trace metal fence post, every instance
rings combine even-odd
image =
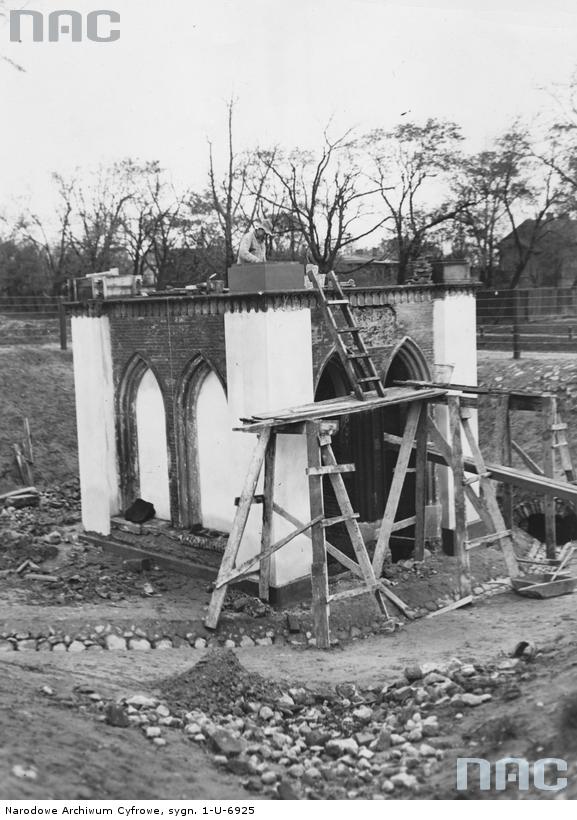
[[[66,314],[64,305],[65,303],[65,297],[61,296],[58,299],[59,330],[60,332],[60,347],[63,351],[67,350],[67,331]]]
[[[519,326],[519,292],[515,289],[512,294],[513,302],[512,306],[513,318],[513,359],[521,359],[521,348]]]

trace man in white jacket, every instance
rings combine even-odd
[[[255,223],[253,229],[249,230],[243,237],[240,243],[237,259],[237,264],[247,264],[262,263],[266,261],[266,236],[272,236],[272,226],[269,220],[262,220]]]

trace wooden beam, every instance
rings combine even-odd
[[[355,472],[355,464],[336,464],[334,465],[325,465],[318,467],[310,467],[306,469],[306,474],[309,476],[319,476],[330,475],[338,473],[350,473]]]
[[[277,432],[273,430],[266,449],[264,463],[263,511],[262,518],[261,549],[261,556],[259,576],[259,598],[264,601],[269,601],[271,563],[269,555],[265,555],[271,546],[273,527],[273,511],[276,455]]]
[[[249,515],[252,503],[271,433],[269,428],[260,433],[251,458],[240,499],[222,560],[217,580],[226,575],[233,569]],[[226,586],[223,586],[213,592],[205,621],[205,626],[210,629],[216,629],[226,594]]]
[[[217,579],[215,588],[218,589],[247,574],[255,565],[260,563],[264,559],[269,559],[271,555],[289,543],[296,537],[302,534],[305,530],[310,529],[316,525],[323,519],[317,517],[293,531],[261,552],[248,559],[239,566],[234,568],[227,574]]]
[[[543,476],[545,474],[543,470],[526,452],[515,440],[511,439],[511,447],[514,452],[517,453],[523,462],[534,474]]]
[[[459,563],[459,590],[462,597],[470,596],[472,592],[469,561],[469,557],[464,544],[467,536],[465,494],[463,481],[464,475],[464,469],[461,433],[461,410],[458,396],[451,396],[448,401],[449,417],[449,426],[451,442],[451,470],[453,478],[453,485],[455,525],[453,537],[454,553]]]
[[[549,394],[543,409],[543,454],[544,472],[547,477],[554,478],[555,468],[555,437],[554,426],[557,421],[557,402],[555,396]],[[554,497],[549,496],[544,501],[546,558],[556,558],[556,506]]]
[[[373,587],[377,580],[370,561],[364,540],[361,532],[348,494],[341,474],[331,474],[330,478],[341,513],[348,517],[344,522],[359,566],[366,586]],[[330,436],[323,435],[320,439],[321,445],[321,458],[324,464],[336,464],[336,460],[332,449]],[[375,596],[378,605],[382,613],[388,616],[385,603],[381,596],[380,592],[376,589]]]
[[[512,466],[512,456],[511,445],[509,404],[510,398],[508,395],[499,395],[497,398],[497,407],[494,432],[494,436],[496,441],[496,457],[500,463],[506,466]],[[503,517],[507,528],[511,528],[513,519],[513,495],[512,486],[508,484],[504,484],[502,492],[502,501]]]
[[[552,479],[545,476],[539,476],[524,472],[517,469],[486,462],[485,466],[490,478],[494,480],[520,487],[540,495],[549,495],[566,500],[572,503],[577,503],[577,486]],[[449,461],[439,452],[439,448],[433,449],[429,446],[427,458],[431,462],[447,466]],[[384,434],[384,441],[396,447],[400,447],[402,439],[391,434]],[[473,474],[477,473],[474,462],[471,458],[464,456],[465,471]],[[432,431],[429,427],[429,436]]]
[[[323,476],[316,474],[308,474],[311,516],[318,522],[311,528],[312,548],[311,583],[312,591],[312,609],[314,629],[317,646],[322,649],[330,649],[329,603],[328,574],[324,530],[320,522],[324,519]],[[319,440],[319,424],[314,422],[309,422],[306,426],[308,461],[309,468],[321,467],[321,460]]]
[[[359,566],[343,552],[333,545],[325,538],[325,544],[327,552],[331,555],[344,566],[356,575],[362,578],[363,576]],[[302,522],[275,502],[273,505],[274,512],[284,518],[295,526],[302,526]],[[311,537],[310,532],[306,531],[303,534],[310,539]]]
[[[397,459],[393,477],[387,499],[373,558],[373,567],[376,577],[380,577],[383,568],[386,552],[389,547],[389,542],[409,462],[412,452],[417,427],[422,410],[426,406],[424,402],[410,405],[401,445]]]
[[[416,516],[412,516],[405,519],[402,519],[398,521],[395,521],[391,528],[391,532],[397,532],[407,528],[416,524],[417,518]]]
[[[473,595],[467,595],[456,601],[436,611],[431,613],[424,618],[429,619],[446,613],[471,604],[473,603]]]
[[[469,385],[457,384],[445,384],[427,381],[411,380],[396,380],[394,384],[400,386],[412,387],[435,388],[454,390],[465,394],[495,396],[505,396],[509,397],[511,410],[530,411],[537,411],[542,409],[545,398],[545,394],[526,392],[520,392]],[[462,406],[469,406],[462,401],[465,397],[461,396]]]
[[[507,526],[498,503],[494,486],[488,477],[479,446],[468,419],[464,419],[463,426],[475,463],[476,467],[481,479],[480,485],[481,493],[480,504],[486,511],[488,515],[487,528],[501,534],[499,542],[509,575],[513,577],[518,574],[518,566],[510,530]]]
[[[415,473],[415,541],[414,557],[416,561],[423,561],[425,544],[425,510],[427,490],[427,453],[428,431],[427,421],[428,413],[428,403],[423,403],[417,427],[415,440],[416,448]]]

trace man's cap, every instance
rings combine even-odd
[[[256,221],[255,225],[255,229],[261,228],[267,235],[272,236],[273,234],[273,230],[271,222],[267,219]]]

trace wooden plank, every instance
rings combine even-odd
[[[423,401],[410,406],[400,449],[395,467],[393,478],[387,499],[373,558],[373,568],[376,576],[380,577],[383,568],[386,552],[389,546],[389,542],[400,498],[420,416],[422,409],[426,406]]]
[[[391,590],[386,582],[382,579],[380,579],[379,588],[384,596],[389,600],[410,620],[413,618],[409,608],[403,600]]]
[[[366,586],[357,587],[353,589],[347,590],[332,594],[328,597],[330,602],[352,599],[366,593],[371,593],[381,585],[375,583],[374,587]]]
[[[523,462],[534,474],[543,476],[545,474],[543,470],[525,451],[515,440],[511,439],[511,447],[514,452],[517,453]]]
[[[419,561],[424,561],[425,535],[425,509],[427,493],[427,454],[428,432],[427,422],[428,410],[427,404],[423,403],[417,427],[415,439],[416,450],[415,471],[415,539],[414,560]]]
[[[34,459],[30,428],[29,421],[28,417],[24,417],[24,427],[26,447],[27,454],[27,458],[30,464],[34,464]]]
[[[512,466],[512,457],[510,427],[509,395],[499,395],[497,398],[497,404],[494,435],[496,444],[496,457],[499,462],[506,466]],[[505,483],[502,490],[502,499],[501,504],[503,512],[503,517],[507,528],[511,528],[513,519],[513,491],[511,485]]]
[[[554,478],[555,468],[555,453],[554,449],[555,439],[555,434],[553,427],[557,420],[557,404],[556,399],[552,394],[548,394],[543,409],[543,456],[544,472],[547,477]],[[545,532],[546,554],[547,558],[556,558],[556,506],[554,497],[545,497],[543,508],[545,520]]]
[[[436,611],[429,614],[424,618],[429,619],[438,616],[462,607],[469,605],[473,603],[473,595],[467,595],[456,601]]]
[[[394,522],[391,528],[391,532],[397,532],[416,524],[417,516],[414,516]]]
[[[320,523],[324,518],[323,479],[321,475],[308,475],[311,516],[319,522],[311,528],[312,552],[311,578],[312,596],[312,609],[314,630],[317,646],[322,649],[330,649],[329,602],[328,574],[324,530]],[[307,426],[307,442],[308,464],[310,468],[321,466],[321,458],[319,442],[319,425],[311,421]]]
[[[278,425],[288,422],[310,421],[318,419],[338,417],[342,415],[350,415],[382,407],[393,406],[437,398],[446,394],[447,390],[433,389],[386,388],[384,396],[375,396],[360,400],[352,396],[339,399],[338,405],[332,400],[313,403],[296,408],[272,413],[262,413],[254,414],[255,425],[267,426],[271,424]],[[248,431],[251,424],[236,429]]]
[[[319,476],[330,475],[340,473],[350,473],[354,472],[356,468],[354,464],[337,464],[333,465],[325,465],[318,467],[311,467],[306,469],[306,474],[310,476]]]
[[[527,473],[511,467],[490,463],[485,463],[485,468],[491,479],[505,483],[509,483],[540,495],[549,495],[566,500],[572,503],[577,503],[577,486],[545,477]],[[448,462],[434,440],[435,450],[429,445],[427,459],[431,462],[447,466]],[[383,439],[392,446],[400,447],[402,441],[401,437],[388,434],[384,434]],[[464,456],[465,472],[478,473],[472,458]],[[431,422],[429,426],[429,436],[439,432]]]
[[[477,386],[452,383],[449,385],[435,382],[415,380],[398,380],[393,383],[400,386],[429,387],[434,387],[455,390],[467,394],[495,396],[505,395],[509,397],[510,401],[509,405],[511,410],[532,411],[540,410],[543,406],[544,394],[520,391],[510,391],[502,389],[488,388]]]
[[[0,495],[0,500],[8,499],[12,497],[16,497],[20,495],[33,494],[38,494],[38,489],[34,486],[26,486]]]
[[[330,476],[334,492],[342,514],[347,517],[345,524],[359,566],[361,570],[364,582],[368,586],[374,585],[377,581],[358,522],[342,477],[339,473]],[[330,436],[321,436],[321,457],[324,464],[335,464],[336,460],[330,442]],[[382,613],[388,616],[385,604],[378,590],[375,595],[377,603]]]
[[[264,495],[262,494],[255,494],[251,501],[251,504],[264,504]],[[238,507],[238,506],[240,502],[240,495],[239,497],[235,497],[234,501],[234,505]]]
[[[215,588],[218,589],[247,574],[254,566],[258,564],[264,559],[268,559],[276,552],[289,543],[296,537],[302,534],[305,530],[310,529],[316,525],[323,519],[317,517],[293,531],[264,550],[248,559],[239,566],[234,568],[228,573],[221,577],[220,575],[215,584]]]
[[[487,476],[487,470],[476,438],[468,420],[466,418],[463,422],[463,428],[474,459],[476,468],[481,476],[481,492],[482,496],[481,503],[488,513],[488,529],[499,532],[510,530],[507,526],[498,503],[494,486]],[[500,538],[499,542],[508,571],[511,577],[515,576],[519,572],[513,541],[509,534]]]
[[[472,592],[469,558],[465,545],[467,532],[466,518],[465,492],[463,483],[464,473],[463,454],[461,432],[461,410],[458,396],[451,396],[448,401],[449,417],[449,427],[451,443],[451,470],[453,478],[454,511],[455,523],[453,538],[454,552],[459,566],[459,589],[462,597],[470,596]]]
[[[242,492],[220,567],[217,582],[232,570],[234,566],[251,507],[251,503],[255,492],[271,433],[270,429],[262,432],[259,436],[250,461]],[[226,594],[226,585],[213,591],[204,625],[210,629],[216,629]]]
[[[356,513],[351,516],[349,515],[344,515],[332,517],[328,519],[324,519],[322,522],[322,527],[326,528],[345,522],[353,518],[358,519],[360,514]]]
[[[325,538],[325,545],[327,552],[331,555],[344,566],[360,578],[364,577],[359,566],[343,552],[333,545]],[[273,505],[274,512],[284,518],[295,526],[301,526],[302,522],[275,502]],[[311,538],[310,532],[306,531],[303,533],[306,537]]]
[[[264,482],[262,500],[263,506],[261,544],[261,555],[259,577],[259,598],[264,601],[269,601],[269,595],[271,564],[270,557],[265,555],[271,546],[273,527],[273,511],[274,493],[276,450],[277,437],[275,431],[272,431],[265,453],[264,466]]]

